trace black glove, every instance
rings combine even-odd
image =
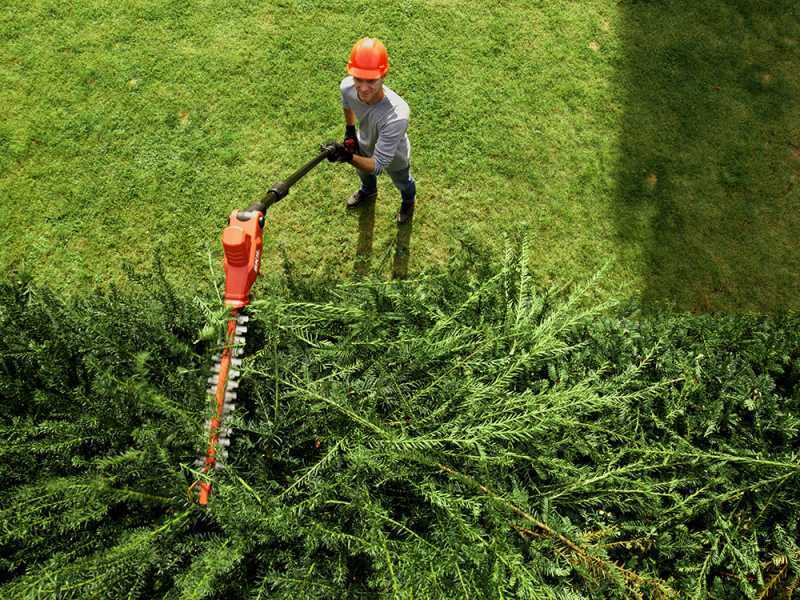
[[[337,146],[340,145],[334,140],[329,140],[320,145],[320,151],[326,153],[326,157],[329,162],[336,162],[338,154]]]
[[[344,162],[351,163],[352,161],[353,153],[347,150],[344,144],[333,141],[328,141],[321,146],[321,150],[326,151],[326,157],[329,162]]]
[[[346,125],[345,134],[343,144],[348,151],[352,154],[356,154],[359,150],[359,146],[357,138],[356,129],[355,125]]]

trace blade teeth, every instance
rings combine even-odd
[[[238,356],[242,356],[244,353],[244,348],[240,348],[235,348],[234,351],[234,355],[238,357]]]
[[[240,367],[243,361],[239,358],[232,358],[231,361],[232,366],[236,367]]]
[[[205,465],[205,457],[199,457],[193,462],[194,466],[199,468]]]
[[[225,395],[225,401],[228,402],[234,401],[238,398],[236,392],[230,392],[226,392]]]
[[[241,324],[247,323],[250,319],[249,316],[245,315],[240,315],[237,317],[237,321]]]
[[[239,377],[240,373],[240,371],[231,369],[229,372],[229,378],[231,379],[235,379]]]
[[[223,459],[227,459],[229,455],[228,452],[228,450],[223,448],[218,452],[218,456],[219,456]]]
[[[236,405],[232,403],[228,403],[223,405],[223,412],[225,413],[229,413],[236,409]]]
[[[221,469],[225,466],[220,462],[218,461],[214,464],[214,468],[217,469]]]
[[[218,375],[215,375],[208,378],[208,383],[214,386],[215,386],[219,383],[219,379]]]
[[[219,353],[213,354],[212,361],[217,362],[221,359],[221,354]]]
[[[212,373],[219,373],[221,368],[221,366],[219,363],[215,363],[217,364],[212,365],[211,370]]]
[[[246,333],[247,333],[248,329],[246,325],[237,325],[235,329],[236,334],[238,335],[242,335]]]
[[[212,396],[216,396],[216,388],[214,387],[209,387],[207,390],[207,394],[211,395]]]
[[[228,391],[232,391],[238,388],[239,386],[239,382],[235,381],[228,381],[227,385],[227,389]]]
[[[231,442],[229,438],[225,437],[219,437],[218,440],[218,444],[223,447],[229,447]]]
[[[246,342],[244,337],[237,334],[234,338],[234,344],[238,346],[244,346]]]

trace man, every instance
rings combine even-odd
[[[378,39],[363,38],[353,46],[347,66],[348,76],[343,79],[340,85],[341,97],[346,126],[344,143],[332,143],[328,159],[332,161],[347,162],[354,166],[361,181],[361,187],[347,201],[347,208],[353,208],[367,201],[375,200],[377,193],[377,175],[385,171],[401,194],[401,205],[396,217],[398,223],[403,224],[411,220],[413,215],[416,191],[415,182],[410,172],[410,143],[406,133],[410,114],[408,104],[397,94],[384,84],[384,78],[389,68],[387,50]]]

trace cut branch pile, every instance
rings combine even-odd
[[[447,269],[404,282],[367,281],[335,286],[286,278],[258,291],[244,369],[229,465],[213,475],[215,495],[207,512],[186,498],[206,410],[204,367],[214,344],[194,339],[219,317],[172,291],[158,272],[125,288],[67,304],[22,280],[0,286],[0,394],[5,402],[0,467],[5,485],[0,498],[0,590],[9,597],[59,594],[63,597],[420,598],[789,598],[800,582],[798,430],[800,419],[800,316],[694,315],[591,302],[595,280],[576,290],[539,290],[523,243],[498,260],[466,246]]]

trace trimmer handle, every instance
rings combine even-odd
[[[289,193],[289,189],[318,164],[328,156],[329,149],[323,145],[320,149],[320,153],[314,158],[304,165],[284,181],[274,184],[260,201],[255,202],[247,208],[248,212],[253,211],[265,213],[268,208],[282,199]]]

